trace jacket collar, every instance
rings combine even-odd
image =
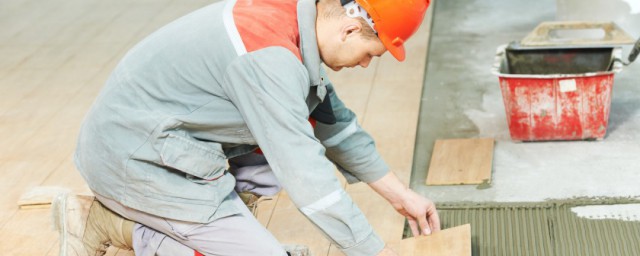
[[[297,6],[297,14],[300,39],[300,46],[303,64],[308,71],[311,84],[311,86],[317,86],[316,94],[320,101],[323,101],[327,92],[324,82],[325,73],[322,69],[316,34],[316,21],[317,13],[315,0],[299,0]]]

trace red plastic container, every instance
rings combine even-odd
[[[613,58],[620,58],[621,48],[547,49],[528,50],[512,49],[506,45],[498,48],[496,62],[492,72],[498,76],[503,97],[507,120],[512,140],[521,141],[604,139],[606,133],[610,109],[614,73],[622,70],[622,63],[613,62]]]

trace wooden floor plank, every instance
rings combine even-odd
[[[102,31],[91,38],[88,42],[90,44],[115,44],[122,45],[132,42],[149,21],[151,19],[164,9],[167,8],[167,4],[169,0],[158,0],[158,3],[150,4],[143,2],[121,2],[118,6],[126,9],[114,18],[110,24]]]
[[[16,64],[25,61],[28,57],[33,55],[41,46],[37,45],[21,45],[15,44],[17,45],[5,45],[0,48],[0,53],[3,58],[0,58],[0,70],[15,70]]]
[[[12,219],[12,221],[6,224],[3,229],[6,231],[0,232],[0,252],[4,255],[44,255],[55,245],[57,237],[56,232],[52,229],[50,213],[50,209],[33,209],[18,211]]]
[[[15,11],[19,14],[10,16],[9,20],[2,20],[13,26],[5,26],[8,30],[3,30],[1,37],[4,45],[42,45],[57,32],[64,28],[64,25],[78,18],[83,13],[74,11],[74,6],[78,6],[81,4],[76,1],[67,1],[63,2],[57,2],[54,4],[45,4],[38,2],[33,2],[24,5]]]
[[[269,227],[271,218],[272,218],[274,210],[280,198],[280,193],[279,193],[274,196],[269,198],[268,200],[264,200],[258,204],[257,208],[256,217],[261,224],[265,227]]]
[[[484,182],[490,182],[492,166],[494,139],[490,138],[478,139],[456,139],[436,140],[430,163],[426,184],[429,185],[447,185],[470,184],[480,184]]]
[[[47,253],[44,255],[49,256],[59,256],[59,241],[56,235],[56,239],[54,243]]]
[[[6,71],[7,75],[0,76],[0,115],[9,110],[20,100],[28,94],[31,93],[44,83],[44,81],[53,76],[56,70],[19,69],[12,71]],[[0,125],[4,125],[4,123],[0,121]]]
[[[24,141],[34,138],[34,133],[43,128],[46,123],[51,122],[52,117],[66,105],[71,103],[68,101],[92,78],[98,73],[100,69],[92,69],[84,68],[75,70],[57,70],[66,72],[56,74],[44,81],[31,91],[23,95],[19,95],[13,100],[9,100],[13,104],[6,109],[0,114],[1,130],[7,134],[14,134],[15,136],[3,139],[5,143],[6,147],[0,148],[2,155],[9,153],[8,151],[14,152],[14,148],[24,144]],[[74,119],[74,124],[78,121]]]
[[[390,245],[399,255],[406,256],[421,256],[425,255],[434,256],[470,256],[472,252],[471,249],[471,226],[467,224],[440,231],[428,236],[423,236],[405,239],[398,242],[395,242]]]

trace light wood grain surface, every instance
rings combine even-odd
[[[471,247],[471,228],[470,224],[463,225],[443,230],[428,236],[423,236],[405,239],[391,244],[398,254],[404,256],[470,256],[472,252]]]
[[[490,138],[484,138],[480,139],[458,139],[436,140],[428,172],[426,185],[447,185],[470,184],[479,184],[485,182],[490,182],[492,166],[494,143],[494,139]]]

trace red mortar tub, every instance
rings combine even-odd
[[[620,59],[622,51],[620,47],[601,47],[558,49],[549,48],[535,49],[522,49],[514,43],[498,47],[493,73],[498,76],[503,97],[507,120],[512,141],[533,141],[603,139],[606,133],[609,116],[614,74],[622,70],[622,63],[613,60]]]

